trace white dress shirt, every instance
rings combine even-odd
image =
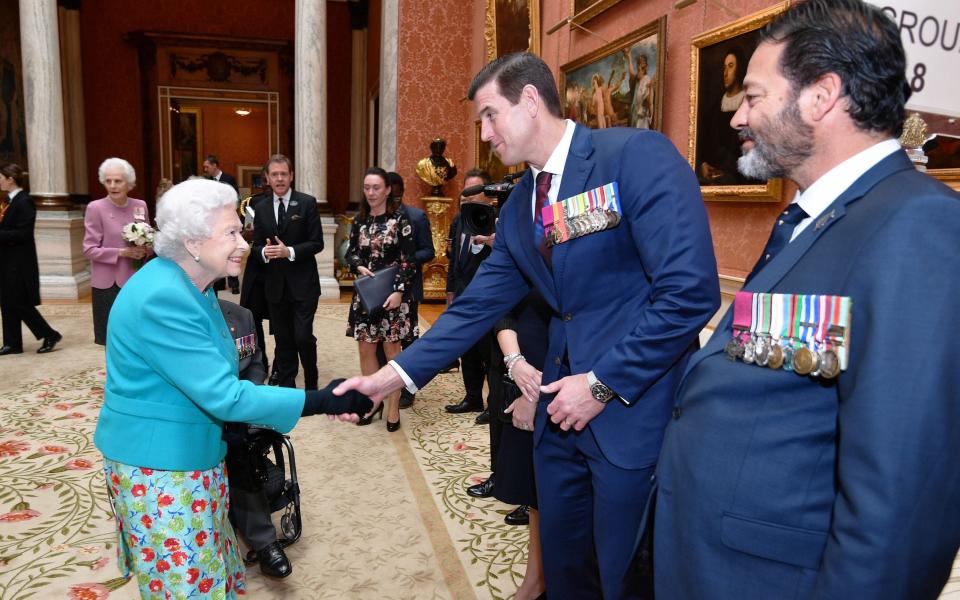
[[[290,211],[289,204],[292,193],[292,187],[281,197],[273,193],[273,209],[275,220],[276,221],[279,229],[280,224],[279,219],[279,206],[282,201],[286,212]],[[288,260],[292,262],[295,260],[295,250],[292,246],[288,246],[289,255]],[[265,254],[265,247],[261,251],[261,257],[265,263],[270,261]]]

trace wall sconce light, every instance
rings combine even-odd
[[[252,111],[246,108],[237,108],[235,111],[236,114],[240,116],[246,116],[250,114],[251,112]]]

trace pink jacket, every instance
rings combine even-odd
[[[142,200],[129,198],[125,207],[117,207],[107,197],[90,202],[87,206],[84,219],[85,229],[83,244],[83,253],[91,260],[91,286],[100,289],[108,289],[116,283],[121,288],[137,270],[133,260],[119,257],[119,251],[129,245],[122,239],[122,228],[129,223],[136,221],[150,222],[146,203]]]

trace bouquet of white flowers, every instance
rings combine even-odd
[[[127,242],[133,245],[138,246],[152,245],[154,243],[155,231],[153,227],[147,223],[138,221],[129,223],[122,228],[122,238]]]

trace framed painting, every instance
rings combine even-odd
[[[663,100],[663,77],[665,62],[666,17],[663,16],[632,33],[560,67],[560,94],[564,116],[592,128],[604,128],[620,126],[660,130],[662,126]]]
[[[783,185],[780,179],[761,181],[744,177],[737,169],[737,161],[740,156],[740,143],[736,131],[730,126],[730,121],[743,100],[744,94],[743,82],[749,60],[759,42],[759,30],[777,15],[789,8],[789,2],[780,2],[775,6],[706,32],[692,39],[690,94],[690,115],[688,160],[696,173],[705,200],[718,200],[772,202],[781,202]]]
[[[571,13],[573,22],[578,24],[586,22],[621,1],[622,0],[572,0]]]
[[[262,190],[266,183],[263,179],[262,173],[263,165],[238,165],[236,166],[237,172],[238,186],[241,190],[245,189],[249,190],[247,194],[255,194]]]
[[[539,28],[540,14],[540,0],[487,0],[486,13],[485,39],[488,62],[502,55],[520,51],[529,51],[538,55],[540,51],[540,33]]]
[[[203,153],[202,149],[203,131],[203,120],[202,109],[198,107],[180,107],[171,117],[173,148],[174,183],[178,183],[186,180],[193,176],[199,176],[202,170]]]

